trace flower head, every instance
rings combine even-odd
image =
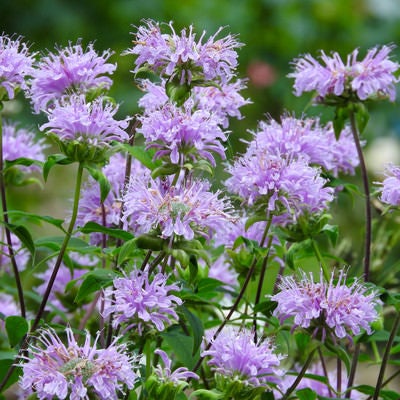
[[[130,227],[138,233],[148,233],[154,231],[163,238],[169,238],[173,236],[181,236],[189,241],[197,235],[210,239],[215,231],[216,231],[231,218],[228,213],[230,205],[226,199],[219,197],[219,192],[215,193],[208,191],[210,185],[204,181],[195,181],[185,184],[173,186],[159,179],[152,179],[149,174],[132,176],[122,201],[125,207],[123,220],[128,222]]]
[[[325,186],[326,180],[320,176],[319,170],[310,166],[306,160],[302,159],[295,160],[285,159],[273,154],[269,154],[263,149],[255,149],[237,160],[228,170],[231,177],[226,180],[225,184],[231,192],[237,194],[250,206],[261,202],[265,203],[265,209],[279,216],[279,224],[295,223],[300,215],[308,213],[319,213],[325,210],[333,197],[333,189]]]
[[[17,127],[15,124],[5,122],[2,127],[3,141],[3,156],[4,160],[11,161],[21,158],[26,158],[38,161],[44,161],[44,151],[47,146],[45,144],[43,139],[36,140],[34,133],[26,129]],[[39,171],[39,167],[33,163],[31,166],[18,166],[25,172]]]
[[[382,202],[394,206],[400,206],[400,167],[390,164],[386,165],[385,175],[386,177],[380,185],[382,185],[381,192],[381,198]]]
[[[114,314],[113,326],[115,327],[121,324],[127,324],[126,330],[132,327],[138,328],[139,335],[143,331],[144,327],[154,327],[159,331],[163,330],[178,318],[174,307],[182,304],[182,300],[169,292],[174,291],[180,291],[179,287],[175,284],[167,284],[167,276],[159,272],[150,280],[148,269],[144,271],[137,270],[133,270],[129,277],[116,278],[113,283],[115,289],[107,292],[107,296],[111,299],[110,305],[106,307],[103,314],[105,317],[112,313]]]
[[[193,111],[191,104],[185,104],[184,108],[178,107],[171,103],[167,103],[161,107],[140,117],[141,127],[137,130],[144,136],[147,148],[156,148],[155,158],[162,158],[166,157],[169,162],[173,164],[183,165],[187,162],[195,162],[202,158],[206,159],[213,165],[215,165],[215,160],[212,153],[216,153],[225,159],[224,147],[221,142],[225,142],[227,138],[219,125],[220,119],[208,111],[200,109]]]
[[[179,367],[172,371],[172,361],[164,351],[160,349],[157,349],[153,352],[158,355],[159,355],[164,365],[162,368],[159,363],[155,369],[155,373],[158,377],[161,382],[171,382],[175,384],[175,385],[179,385],[184,382],[188,379],[199,379],[198,375],[191,371],[190,371],[185,367]]]
[[[192,83],[193,78],[205,81],[216,80],[224,82],[229,80],[237,65],[237,54],[236,49],[242,45],[231,35],[217,39],[222,27],[204,43],[202,43],[205,33],[197,40],[192,26],[181,31],[179,36],[175,31],[172,23],[168,23],[170,33],[162,33],[160,25],[151,20],[147,20],[138,29],[135,37],[133,49],[129,49],[126,53],[136,55],[134,74],[143,68],[157,73],[166,78],[177,77],[181,83]]]
[[[396,96],[395,85],[398,81],[394,74],[399,69],[399,64],[390,60],[389,54],[394,46],[382,46],[380,49],[377,47],[370,49],[364,59],[360,61],[357,60],[358,52],[356,48],[347,58],[346,65],[342,60],[338,53],[334,52],[330,57],[321,50],[321,56],[322,64],[308,54],[294,61],[295,71],[288,76],[295,79],[294,87],[296,96],[300,96],[303,92],[316,91],[322,99],[329,95],[350,97],[354,96],[359,100],[363,101],[371,98],[378,97],[388,98],[393,102]]]
[[[85,345],[81,346],[77,343],[71,328],[66,328],[67,345],[64,344],[53,329],[41,330],[38,339],[38,346],[31,344],[29,348],[30,357],[26,358],[27,362],[22,365],[23,374],[20,380],[20,385],[23,390],[34,390],[39,399],[49,399],[53,398],[66,399],[89,399],[90,395],[94,395],[103,400],[110,399],[118,400],[118,392],[123,392],[124,384],[131,390],[138,375],[133,371],[133,357],[126,356],[126,344],[117,344],[117,338],[114,339],[110,346],[105,349],[97,349],[98,335],[92,346],[90,334],[86,331]]]
[[[109,147],[112,141],[117,141],[121,142],[128,139],[128,135],[125,131],[128,125],[128,119],[120,120],[113,119],[118,109],[118,108],[100,97],[88,103],[83,95],[80,96],[72,96],[59,102],[55,103],[54,108],[47,110],[47,113],[49,121],[39,127],[43,131],[50,131],[66,155],[74,159],[78,157],[79,161],[86,160],[91,157],[95,157],[98,151],[100,153]]]
[[[368,334],[372,333],[370,324],[378,319],[378,313],[376,309],[380,302],[375,292],[370,292],[365,285],[356,280],[349,286],[346,285],[347,274],[342,270],[336,283],[334,281],[334,273],[332,273],[329,283],[325,281],[321,275],[319,282],[315,282],[311,273],[308,277],[303,271],[300,281],[295,280],[292,275],[283,277],[279,285],[280,292],[272,296],[272,300],[277,302],[277,307],[273,313],[282,321],[294,317],[293,329],[300,327],[311,330],[314,335],[320,334],[322,341],[328,334],[334,339],[347,337],[351,339],[351,335],[360,335],[362,328]]]
[[[280,123],[271,118],[267,121],[261,121],[257,131],[253,133],[254,139],[250,142],[247,153],[259,153],[263,151],[269,154],[274,154],[283,158],[290,159],[306,159],[310,165],[320,165],[324,170],[329,172],[336,176],[341,172],[354,174],[354,169],[358,164],[358,157],[356,147],[350,129],[346,126],[341,133],[340,138],[336,140],[332,124],[321,125],[318,119],[305,118],[299,119],[293,117],[289,115],[282,116]]]
[[[14,38],[4,35],[0,35],[0,88],[5,90],[9,99],[13,99],[15,96],[15,91],[18,87],[26,91],[27,87],[25,80],[27,76],[32,74],[33,70],[32,66],[33,62],[33,55],[29,54],[29,50],[26,44],[22,42],[20,37]],[[3,96],[0,90],[0,101]]]
[[[223,330],[215,339],[211,339],[211,347],[201,353],[203,357],[210,357],[208,363],[213,371],[224,376],[243,381],[247,384],[255,387],[262,386],[268,386],[269,383],[275,383],[279,382],[282,372],[279,367],[282,356],[275,354],[275,349],[272,343],[267,339],[254,344],[254,334],[252,331],[245,329],[228,328]]]
[[[115,64],[107,63],[107,61],[112,54],[110,50],[104,51],[102,55],[98,55],[91,42],[85,50],[80,43],[73,45],[70,43],[67,47],[59,49],[54,53],[50,52],[47,56],[43,57],[37,65],[32,77],[30,94],[35,112],[45,111],[53,106],[55,102],[59,100],[65,95],[78,94],[86,94],[90,91],[94,91],[100,89],[107,89],[111,86],[112,80],[106,75],[113,73],[116,68]]]

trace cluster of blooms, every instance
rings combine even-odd
[[[0,88],[2,88],[6,91],[8,99],[13,99],[15,96],[15,91],[19,88],[23,90],[28,88],[25,78],[33,73],[33,54],[29,54],[29,49],[27,45],[21,41],[21,37],[13,38],[3,34],[4,35],[0,35]],[[3,97],[3,93],[0,92],[0,101]]]
[[[117,392],[123,393],[124,384],[131,390],[138,377],[134,370],[134,357],[126,355],[126,344],[117,344],[118,337],[114,339],[110,346],[104,349],[97,349],[98,334],[92,346],[90,334],[86,332],[85,344],[81,347],[77,342],[71,328],[66,328],[67,344],[66,346],[53,329],[41,330],[38,341],[42,344],[38,346],[31,344],[29,350],[34,358],[28,358],[22,366],[23,372],[20,382],[21,388],[28,393],[34,389],[39,399],[89,399],[92,394],[103,400],[118,399]]]
[[[107,227],[118,227],[120,222],[122,202],[122,198],[125,186],[125,179],[126,157],[119,153],[110,157],[108,164],[103,169],[103,173],[110,183],[111,188],[103,203],[101,201],[101,195],[98,183],[92,177],[83,185],[77,219],[77,226],[82,227],[88,222],[94,222]],[[138,174],[143,173],[146,169],[138,160],[132,160],[132,169]],[[102,233],[92,233],[90,236],[90,243],[98,245],[102,243]]]
[[[275,354],[275,349],[272,343],[268,339],[254,343],[254,334],[251,330],[245,329],[238,329],[230,327],[223,330],[217,338],[212,339],[213,332],[210,333],[211,346],[209,349],[202,352],[202,356],[211,358],[207,362],[216,373],[236,379],[254,387],[263,386],[268,387],[270,383],[279,383],[283,371],[279,369],[280,362],[283,358],[283,356]]]
[[[282,117],[280,123],[272,119],[260,122],[258,130],[253,133],[254,138],[250,143],[247,152],[249,155],[253,152],[272,154],[287,159],[303,159],[307,160],[309,164],[321,166],[325,171],[330,173],[337,177],[339,173],[354,174],[354,170],[359,164],[356,146],[349,127],[347,127],[342,131],[339,139],[337,140],[331,123],[324,126],[320,124],[318,119],[305,118],[299,119],[288,115]]]
[[[275,155],[266,153],[262,150],[255,148],[237,160],[228,170],[231,177],[226,180],[225,184],[229,191],[238,195],[251,206],[262,201],[268,211],[275,215],[279,215],[279,224],[295,223],[300,215],[307,214],[317,214],[325,210],[333,199],[333,189],[325,186],[328,181],[321,177],[319,169],[312,167],[304,159],[292,160],[287,160]]]
[[[230,205],[226,199],[219,197],[219,193],[213,193],[209,191],[209,182],[194,180],[185,184],[173,186],[164,180],[151,178],[150,173],[145,173],[132,176],[123,198],[124,208],[123,221],[128,220],[130,226],[136,233],[148,233],[156,230],[162,238],[169,238],[175,235],[182,236],[189,241],[198,235],[208,238],[231,218],[228,213]]]
[[[314,282],[313,275],[302,272],[300,281],[295,280],[293,276],[284,276],[279,284],[280,292],[270,298],[278,304],[273,314],[282,322],[290,318],[294,318],[292,329],[299,327],[311,330],[313,336],[319,335],[320,340],[324,341],[328,333],[334,340],[347,337],[351,339],[352,335],[360,335],[362,328],[368,335],[372,333],[370,324],[378,319],[378,307],[380,303],[377,293],[368,291],[366,286],[356,280],[349,286],[346,285],[346,272],[342,269],[335,284],[333,271],[329,282],[324,281],[321,271],[320,282]]]
[[[321,50],[321,59],[325,65],[320,64],[315,58],[308,54],[294,61],[295,71],[287,76],[295,79],[294,86],[295,94],[298,96],[305,92],[312,91],[316,91],[321,98],[331,95],[338,96],[348,96],[355,95],[359,100],[363,101],[375,96],[388,98],[393,102],[396,95],[395,85],[398,81],[395,74],[399,67],[398,63],[390,60],[389,55],[394,46],[382,46],[380,49],[376,47],[369,50],[364,59],[360,61],[357,60],[358,52],[356,48],[348,57],[345,64],[339,54],[335,52],[330,57]]]
[[[106,291],[106,297],[109,301],[104,311],[103,316],[114,315],[113,324],[114,327],[123,324],[127,325],[125,332],[133,327],[141,334],[145,327],[154,327],[159,331],[163,330],[174,321],[179,318],[175,310],[177,306],[182,304],[182,300],[169,292],[174,291],[178,292],[180,289],[177,284],[167,284],[167,277],[164,273],[159,272],[150,278],[148,269],[143,271],[137,270],[132,271],[129,277],[123,277],[114,279],[113,283],[114,289]]]
[[[35,112],[45,111],[52,108],[55,103],[63,97],[71,95],[72,93],[81,94],[86,94],[92,91],[97,91],[103,89],[109,89],[113,81],[105,74],[112,74],[116,68],[115,64],[107,63],[107,61],[112,54],[110,51],[104,51],[100,57],[95,50],[91,42],[85,51],[80,43],[73,45],[70,43],[67,47],[58,49],[55,53],[50,52],[47,56],[42,57],[33,70],[29,93],[32,101],[32,105]]]
[[[386,177],[381,184],[382,185],[381,192],[381,200],[385,203],[394,206],[400,206],[400,167],[391,164],[387,165],[385,173]]]
[[[135,36],[133,49],[128,49],[127,53],[136,55],[134,74],[144,68],[154,71],[159,75],[169,77],[177,75],[181,83],[191,83],[193,78],[198,78],[199,74],[203,80],[209,81],[213,80],[225,82],[229,80],[237,65],[237,54],[236,49],[242,45],[231,35],[218,39],[217,38],[222,29],[220,29],[206,41],[202,43],[205,31],[197,41],[191,25],[188,30],[183,29],[180,36],[175,33],[172,23],[168,25],[172,33],[166,34],[161,32],[160,24],[148,19],[144,24],[139,27]]]

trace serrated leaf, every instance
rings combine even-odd
[[[94,222],[87,222],[83,227],[79,229],[82,233],[86,234],[95,233],[93,232],[99,233],[103,233],[109,236],[115,237],[115,238],[124,240],[125,241],[131,240],[134,236],[130,233],[124,230],[119,229],[115,228],[109,228]]]
[[[111,189],[111,186],[107,178],[102,171],[97,165],[92,165],[84,164],[84,168],[88,171],[92,178],[97,182],[98,182],[100,189],[100,201],[103,203],[107,197]]]
[[[62,154],[52,154],[54,155],[50,155],[43,165],[43,176],[45,181],[47,181],[48,175],[50,171],[54,166],[58,164],[61,165],[67,165],[72,163],[72,162],[66,155]]]
[[[24,337],[27,333],[29,329],[29,325],[25,318],[18,316],[8,316],[5,320],[5,326],[8,337],[9,342],[11,347],[14,347],[19,344]]]
[[[97,291],[101,289],[112,285],[113,280],[119,275],[113,271],[102,269],[97,269],[87,273],[82,276],[83,281],[79,288],[76,296],[74,302],[78,303],[82,302],[88,296]]]
[[[28,221],[32,223],[40,224],[41,222],[45,222],[50,224],[60,229],[65,232],[64,228],[62,226],[64,222],[64,220],[51,217],[52,216],[41,216],[36,214],[18,210],[10,210],[9,212],[8,210],[8,215],[13,218],[17,217],[18,218],[22,218],[26,221]]]
[[[192,356],[194,356],[200,347],[204,334],[204,328],[201,320],[184,306],[180,306],[179,308],[183,313],[186,319],[189,323],[192,329],[193,335],[193,343]]]

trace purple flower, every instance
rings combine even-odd
[[[0,293],[0,312],[5,316],[3,317],[14,316],[18,316],[22,313],[20,313],[20,309],[19,307],[12,296],[5,293]],[[0,331],[5,329],[5,325],[4,320],[0,318]]]
[[[182,300],[169,292],[174,291],[178,291],[181,289],[175,284],[167,284],[167,276],[160,272],[156,273],[150,281],[148,270],[143,271],[137,270],[133,270],[129,277],[118,278],[114,279],[114,289],[105,293],[110,299],[110,305],[106,306],[103,316],[106,317],[112,313],[114,314],[113,324],[114,328],[121,324],[127,324],[125,331],[133,327],[137,329],[139,334],[143,333],[144,327],[154,327],[159,331],[163,330],[178,318],[175,307],[182,304]]]
[[[161,367],[159,363],[154,371],[157,376],[161,382],[166,383],[171,382],[175,385],[180,385],[188,379],[199,379],[198,375],[193,372],[189,371],[186,367],[179,367],[172,371],[172,361],[164,351],[160,349],[155,349],[154,353],[160,356],[163,362],[164,366],[165,367]]]
[[[283,158],[290,159],[298,159],[302,158],[308,161],[309,164],[318,165],[335,176],[342,172],[354,174],[354,168],[359,164],[357,150],[350,129],[345,126],[338,141],[336,139],[332,124],[327,124],[325,127],[320,124],[318,119],[297,119],[288,115],[284,115],[281,119],[280,123],[272,119],[260,122],[257,132],[253,132],[254,138],[250,143],[247,152],[250,153],[255,152],[259,153],[263,151],[269,154],[275,154]]]
[[[70,268],[63,264],[61,264],[50,294],[47,309],[51,310],[54,309],[59,310],[64,312],[68,311],[62,300],[66,293],[66,286],[71,281],[79,278],[87,272],[89,271],[84,268]],[[44,295],[50,278],[52,274],[52,268],[47,268],[44,272],[37,274],[37,277],[43,281],[40,285],[36,287],[36,290],[39,295]],[[73,253],[69,256],[79,264],[88,267],[98,263],[98,259],[82,260],[82,256]]]
[[[27,267],[30,256],[29,252],[22,244],[19,238],[15,234],[11,233],[11,242],[13,249],[16,263],[18,267],[19,271],[23,270]],[[0,269],[7,273],[11,271],[11,263],[9,250],[6,239],[4,227],[0,227]]]
[[[124,384],[131,390],[138,376],[133,370],[133,357],[126,355],[126,344],[116,344],[118,338],[114,339],[109,347],[105,349],[97,349],[98,334],[92,346],[89,332],[87,332],[83,347],[78,345],[71,328],[66,328],[67,345],[64,344],[53,329],[41,330],[38,338],[39,344],[35,345],[31,344],[29,348],[30,358],[26,356],[26,362],[22,366],[23,374],[20,380],[20,385],[23,390],[34,390],[39,399],[50,399],[54,398],[65,399],[89,399],[89,396],[96,396],[102,400],[111,399],[118,400],[118,392],[123,393]]]
[[[280,216],[279,224],[296,223],[298,216],[308,213],[319,213],[325,210],[333,197],[333,189],[325,186],[326,180],[319,175],[319,170],[310,166],[304,159],[290,160],[268,153],[262,149],[255,148],[252,152],[247,153],[236,161],[233,166],[228,166],[228,171],[231,176],[225,183],[227,187],[231,192],[239,195],[250,206],[264,202],[266,210]]]
[[[204,110],[210,112],[215,118],[219,120],[219,124],[225,129],[229,126],[229,117],[234,117],[238,119],[243,118],[239,109],[243,106],[250,103],[250,100],[244,98],[239,92],[246,87],[243,80],[238,80],[233,82],[221,83],[219,87],[209,86],[205,87],[197,86],[192,90],[191,95],[186,102],[186,107],[198,110]],[[169,100],[165,88],[166,81],[162,81],[161,84],[156,84],[148,80],[140,80],[140,87],[145,93],[139,100],[139,106],[144,108],[146,114],[150,114],[165,105]]]
[[[110,103],[104,103],[104,98],[98,98],[90,102],[86,102],[84,96],[71,96],[68,100],[59,102],[55,105],[53,109],[47,111],[49,121],[40,127],[42,131],[47,130],[57,134],[61,140],[70,141],[86,142],[96,146],[109,145],[113,140],[122,141],[128,139],[128,135],[125,131],[128,125],[128,119],[118,121],[113,118],[116,113],[118,108]]]
[[[3,156],[4,160],[11,161],[21,158],[27,158],[38,161],[44,161],[44,149],[47,147],[44,142],[44,139],[36,140],[34,133],[24,128],[18,128],[15,124],[9,123],[4,123],[2,132],[3,138]],[[39,167],[34,164],[30,166],[17,166],[25,172],[39,171]]]
[[[202,352],[203,357],[209,356],[208,365],[210,365],[212,370],[218,374],[234,379],[238,379],[254,387],[264,386],[268,387],[269,383],[278,383],[283,372],[278,367],[283,356],[275,354],[275,347],[268,338],[255,344],[254,339],[254,333],[247,329],[240,329],[228,327],[219,334],[215,340],[211,339],[212,343],[210,349]]]
[[[209,81],[216,80],[226,82],[230,79],[237,65],[237,54],[236,49],[242,45],[231,35],[217,39],[222,27],[204,43],[202,43],[205,31],[197,41],[192,26],[181,31],[179,36],[175,31],[172,23],[167,25],[170,29],[170,33],[162,33],[160,25],[151,20],[147,20],[137,31],[134,42],[134,47],[125,53],[136,55],[134,74],[143,69],[147,69],[167,78],[176,76],[181,83],[191,83],[193,78]]]
[[[356,279],[350,286],[346,285],[347,274],[342,269],[335,284],[333,272],[329,282],[324,281],[321,271],[320,282],[314,282],[311,272],[308,277],[303,271],[299,282],[291,276],[284,276],[279,284],[280,292],[272,296],[272,300],[278,303],[274,313],[281,321],[294,317],[293,329],[300,327],[311,330],[314,336],[318,334],[323,342],[328,333],[334,339],[347,337],[351,340],[351,336],[360,334],[362,328],[368,334],[372,333],[370,324],[378,318],[377,306],[381,303],[376,293],[370,290]]]
[[[320,63],[309,54],[294,61],[294,72],[288,75],[295,79],[294,87],[296,96],[300,96],[303,92],[316,91],[321,98],[331,95],[338,96],[356,95],[358,99],[363,101],[376,96],[387,98],[394,102],[396,96],[395,85],[398,80],[394,74],[399,67],[399,64],[390,60],[389,55],[394,46],[382,46],[380,49],[377,47],[370,49],[364,59],[360,61],[357,60],[358,52],[356,48],[347,58],[346,65],[335,51],[330,58],[321,50],[321,59],[324,65]]]
[[[187,162],[195,162],[202,158],[207,159],[211,164],[215,166],[215,160],[212,153],[216,153],[225,159],[224,147],[221,142],[225,142],[227,139],[225,134],[221,129],[219,125],[220,119],[213,114],[206,110],[197,110],[193,111],[191,105],[186,102],[184,108],[180,108],[171,103],[166,103],[165,105],[140,117],[141,127],[137,130],[144,135],[147,148],[155,148],[157,151],[154,157],[159,158],[167,157],[171,163],[176,164],[183,165]]]
[[[385,175],[386,177],[380,185],[382,185],[381,192],[381,200],[385,203],[396,207],[400,205],[400,167],[391,164],[387,164],[385,171]]]
[[[193,239],[196,234],[210,239],[215,231],[222,227],[231,218],[228,213],[230,205],[226,199],[219,197],[219,192],[213,193],[209,191],[209,184],[205,181],[192,181],[183,186],[183,183],[172,187],[166,182],[159,179],[153,179],[147,174],[132,176],[123,199],[124,207],[125,205],[123,220],[128,222],[131,228],[138,233],[147,233],[154,231],[163,238],[169,238],[173,236],[181,236],[188,240]]]
[[[239,286],[238,277],[238,273],[231,267],[225,254],[223,254],[216,260],[210,265],[208,276],[215,279],[219,280],[225,284],[228,289],[237,289]]]
[[[103,172],[110,183],[111,189],[102,206],[101,201],[100,188],[98,183],[92,177],[83,185],[76,225],[82,227],[88,222],[94,222],[107,227],[119,227],[122,202],[122,198],[125,185],[125,174],[126,160],[123,155],[118,153],[110,157],[109,163],[103,168]],[[133,159],[132,164],[132,170],[139,174],[147,169],[138,161]],[[90,243],[96,245],[101,244],[102,238],[102,233],[94,233],[90,235]]]
[[[21,42],[21,37],[13,38],[3,34],[4,35],[0,35],[0,88],[3,88],[6,92],[9,99],[13,99],[15,95],[15,91],[18,87],[26,91],[27,87],[25,80],[27,76],[32,74],[33,70],[32,66],[33,62],[33,54],[29,55],[29,50],[26,44]],[[3,97],[2,90],[0,90],[0,101]]]
[[[115,64],[106,63],[112,53],[110,50],[104,51],[100,57],[94,49],[91,42],[85,50],[80,44],[73,45],[70,43],[68,47],[62,48],[55,53],[50,52],[47,56],[42,58],[38,64],[33,74],[30,93],[35,113],[45,111],[53,106],[54,102],[61,99],[64,95],[79,94],[86,94],[91,91],[110,88],[112,81],[106,74],[112,74],[116,68]]]

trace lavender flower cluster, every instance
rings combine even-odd
[[[16,389],[21,398],[31,396],[41,399],[118,399],[173,399],[216,398],[221,399],[302,398],[300,390],[309,390],[313,399],[321,396],[361,398],[353,386],[354,370],[345,378],[340,369],[335,383],[323,360],[333,353],[351,369],[346,356],[378,327],[385,298],[398,308],[395,297],[356,276],[352,267],[340,268],[336,262],[328,265],[318,246],[318,238],[328,232],[333,238],[330,210],[341,194],[347,176],[364,170],[363,145],[353,115],[366,100],[395,99],[398,64],[389,58],[393,46],[374,47],[358,62],[358,48],[343,62],[338,53],[321,54],[322,65],[309,54],[294,61],[294,94],[316,91],[318,101],[345,109],[351,122],[340,127],[311,118],[284,113],[279,121],[269,117],[258,124],[243,154],[224,162],[226,180],[215,185],[208,177],[226,156],[230,118],[243,119],[241,108],[252,103],[242,95],[247,81],[237,78],[238,49],[242,46],[233,35],[222,36],[223,28],[207,38],[205,32],[198,36],[193,25],[177,34],[172,23],[160,24],[148,19],[136,29],[133,46],[123,54],[135,56],[132,73],[143,94],[138,103],[142,114],[118,119],[118,105],[109,96],[115,64],[109,62],[114,53],[109,49],[98,55],[92,42],[85,49],[79,41],[39,57],[18,37],[0,36],[0,103],[15,99],[21,89],[35,114],[41,113],[48,120],[40,125],[37,134],[0,118],[1,158],[4,171],[0,184],[2,203],[1,254],[1,290],[0,349],[13,355],[2,390],[16,367],[20,372]],[[78,164],[72,211],[65,216],[67,228],[55,218],[22,212],[15,213],[17,220],[10,224],[5,191],[14,184],[25,185],[34,181],[24,178],[43,172],[45,180],[54,164]],[[400,167],[389,164],[376,200],[395,209],[400,205]],[[34,238],[17,217],[53,224],[64,237]],[[301,271],[295,256],[314,260],[309,271],[294,275],[288,267]],[[38,303],[25,310],[22,286],[30,286],[31,297]],[[58,144],[61,154],[44,155],[50,150],[46,138]],[[394,336],[392,331],[384,358],[382,377]],[[141,72],[152,73],[157,79],[141,79]],[[379,376],[374,394],[378,395],[383,383]],[[366,256],[364,278],[368,280],[369,260]],[[133,144],[140,134],[144,147]],[[342,262],[340,253],[330,258]]]

